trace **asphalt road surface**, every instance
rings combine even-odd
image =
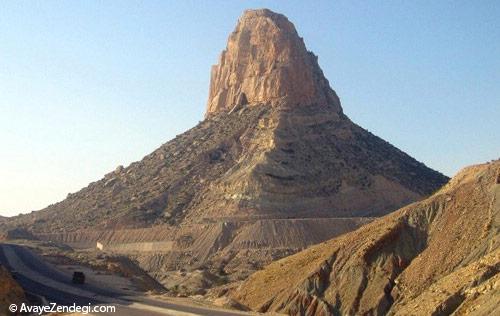
[[[131,296],[109,288],[104,285],[100,286],[89,284],[77,285],[72,283],[71,276],[60,271],[27,248],[22,246],[10,244],[0,244],[0,263],[10,270],[15,272],[17,282],[23,287],[25,291],[43,298],[48,304],[53,303],[65,306],[70,306],[74,304],[78,306],[99,305],[111,305],[116,306],[116,313],[97,313],[93,315],[127,315],[131,316],[158,315],[176,315],[180,316],[201,315],[226,316],[235,315],[245,315],[245,313],[228,311],[174,303],[141,296]]]

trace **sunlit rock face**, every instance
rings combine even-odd
[[[226,50],[222,52],[219,63],[212,68],[209,95],[206,117],[218,112],[231,111],[234,107],[264,103],[274,106],[278,105],[286,107],[314,104],[332,108],[334,112],[341,112],[340,103],[336,94],[330,87],[319,66],[315,55],[307,50],[302,39],[298,34],[293,24],[284,16],[265,9],[259,10],[247,10],[240,19],[234,31],[229,37]]]

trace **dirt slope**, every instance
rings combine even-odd
[[[403,315],[448,315],[454,312],[458,315],[473,313],[484,315],[498,310],[499,292],[498,272],[500,268],[499,233],[500,223],[500,160],[491,163],[469,167],[463,170],[444,187],[428,199],[410,205],[347,234],[273,263],[263,270],[254,274],[233,294],[234,298],[255,310],[283,312],[294,315],[382,315],[386,314]]]
[[[8,271],[4,267],[0,265],[0,315],[10,315],[8,308],[10,304],[17,304],[19,307],[21,303],[26,301],[25,295],[23,290],[12,277]]]

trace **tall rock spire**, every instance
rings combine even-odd
[[[233,32],[229,37],[227,47],[222,53],[218,64],[212,67],[209,95],[206,116],[220,112],[229,111],[238,106],[260,104],[269,104],[273,106],[281,106],[318,105],[331,107],[335,112],[341,112],[340,102],[334,91],[330,88],[328,80],[324,76],[317,62],[317,56],[307,50],[302,38],[298,34],[293,24],[284,16],[266,9],[245,11]]]

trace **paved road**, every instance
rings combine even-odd
[[[89,284],[79,285],[72,284],[70,276],[58,270],[27,248],[22,246],[9,244],[0,244],[0,263],[10,270],[15,270],[17,275],[16,280],[27,292],[44,297],[48,302],[66,306],[75,304],[79,306],[96,305],[116,305],[117,312],[110,315],[142,316],[147,315],[177,315],[181,316],[200,315],[228,316],[245,314],[244,313],[219,310],[173,303],[141,296],[129,296],[124,293],[108,288]],[[107,315],[102,312],[95,315]]]

